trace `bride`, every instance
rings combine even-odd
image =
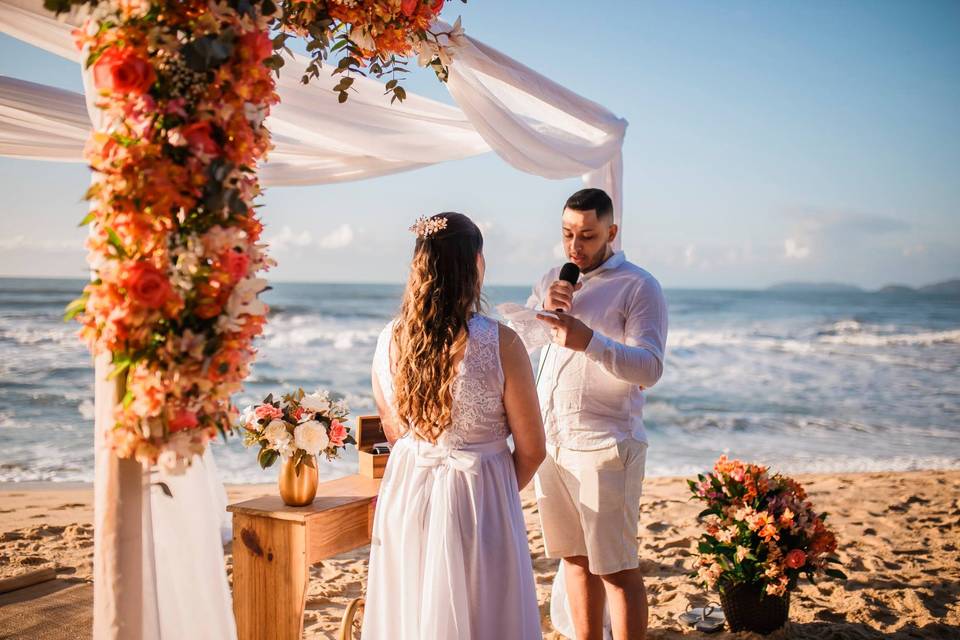
[[[540,620],[519,490],[530,481],[545,455],[544,433],[529,359],[522,343],[512,330],[479,313],[484,269],[481,231],[468,217],[454,212],[421,218],[411,229],[418,236],[400,314],[381,334],[374,359],[372,379],[375,398],[388,437],[395,441],[380,488],[373,528],[363,631],[363,639],[435,640],[541,639]],[[512,454],[506,440],[512,433],[514,446]]]

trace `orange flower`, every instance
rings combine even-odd
[[[250,262],[249,255],[239,250],[228,250],[220,257],[220,261],[233,282],[237,282],[246,276]]]
[[[751,530],[756,531],[760,530],[773,523],[773,518],[767,511],[760,511],[755,514],[749,522],[749,526]]]
[[[152,65],[131,48],[114,46],[107,49],[95,62],[92,69],[94,83],[97,88],[113,93],[138,95],[147,92],[157,79]]]
[[[379,52],[395,53],[399,55],[405,55],[409,53],[410,47],[407,37],[407,31],[397,28],[387,28],[382,32],[373,37]]]
[[[215,354],[211,361],[208,376],[213,381],[233,380],[242,379],[243,377],[244,360],[243,353],[235,349],[224,349]]]
[[[824,527],[822,523],[818,522],[817,531],[811,541],[810,546],[811,555],[817,556],[826,553],[831,553],[835,551],[837,547],[835,535]]]
[[[806,555],[804,551],[800,549],[793,549],[786,554],[785,561],[786,566],[793,569],[800,569],[806,562]]]
[[[194,429],[199,423],[196,413],[183,408],[180,408],[167,423],[171,432],[176,432],[188,429]]]
[[[779,540],[779,535],[777,527],[773,523],[767,524],[757,532],[760,537],[766,541],[773,540]]]
[[[122,284],[129,294],[138,304],[151,309],[158,309],[163,307],[173,294],[169,279],[154,266],[145,262],[137,262],[127,268],[123,277]]]
[[[400,5],[401,11],[408,18],[413,16],[416,12],[419,4],[419,0],[402,0]]]
[[[195,153],[209,155],[217,155],[220,151],[220,147],[214,140],[212,136],[213,130],[209,121],[197,121],[182,128],[181,133],[186,140],[188,145]]]
[[[779,519],[779,523],[781,527],[786,528],[790,527],[794,523],[794,519],[795,515],[788,507],[781,515]]]
[[[267,32],[258,30],[245,33],[238,39],[238,43],[242,51],[253,61],[259,63],[273,55],[273,44]]]
[[[793,493],[796,495],[797,500],[802,501],[806,499],[807,495],[803,487],[796,481],[790,478],[784,478],[784,481],[791,491]]]

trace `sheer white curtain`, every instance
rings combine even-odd
[[[614,200],[616,220],[622,224],[622,145],[627,123],[601,106],[574,93],[469,36],[456,48],[447,85],[457,107],[410,94],[404,103],[391,105],[380,82],[358,77],[348,105],[338,105],[331,87],[337,80],[324,74],[307,86],[298,82],[305,63],[300,57],[287,63],[278,85],[281,102],[267,120],[276,144],[260,174],[266,186],[321,184],[370,178],[493,151],[518,170],[553,179],[581,176],[586,185],[604,188]],[[163,479],[173,492],[172,500],[150,486],[148,480],[98,446],[96,459],[95,514],[97,532],[94,574],[99,584],[95,589],[95,638],[234,638],[235,629],[219,544],[219,531],[226,498],[209,454],[184,476]],[[90,123],[98,115],[78,93],[0,76],[0,156],[80,162]],[[70,33],[79,16],[74,13],[59,21],[43,9],[42,0],[0,0],[0,31],[68,59],[81,62]],[[105,378],[109,363],[97,361],[97,435],[110,426],[117,391]],[[142,602],[134,617],[124,606]]]

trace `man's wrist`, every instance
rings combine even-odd
[[[593,360],[600,360],[607,345],[607,338],[598,332],[591,329],[591,337],[584,351],[585,354]]]
[[[589,326],[583,325],[583,336],[578,341],[577,350],[584,352],[588,349],[591,342],[593,340],[594,332]]]

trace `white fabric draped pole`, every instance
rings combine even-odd
[[[376,177],[494,151],[514,168],[550,179],[580,176],[586,185],[605,189],[613,198],[617,223],[622,224],[622,145],[627,124],[605,108],[574,93],[477,40],[458,37],[447,85],[456,107],[411,94],[403,103],[391,105],[381,83],[362,77],[355,80],[348,105],[339,105],[331,88],[338,79],[323,74],[306,86],[299,83],[305,63],[301,57],[287,62],[277,86],[281,100],[266,121],[276,144],[260,174],[264,186],[325,184]],[[212,459],[208,454],[183,477],[162,479],[174,490],[172,500],[150,488],[144,473],[124,473],[116,458],[98,447],[96,461],[95,516],[97,532],[95,560],[95,637],[141,639],[195,637],[229,640],[236,634],[219,545],[220,519],[226,500],[222,486],[210,487]],[[0,156],[82,163],[82,150],[96,113],[80,94],[0,75]],[[74,13],[59,21],[43,8],[41,0],[0,0],[0,31],[77,63],[82,61],[70,33],[79,18]],[[100,358],[96,368],[96,434],[111,426],[116,390],[106,379],[109,362]],[[184,546],[193,545],[191,553],[183,553]],[[438,22],[439,32],[450,28]]]

